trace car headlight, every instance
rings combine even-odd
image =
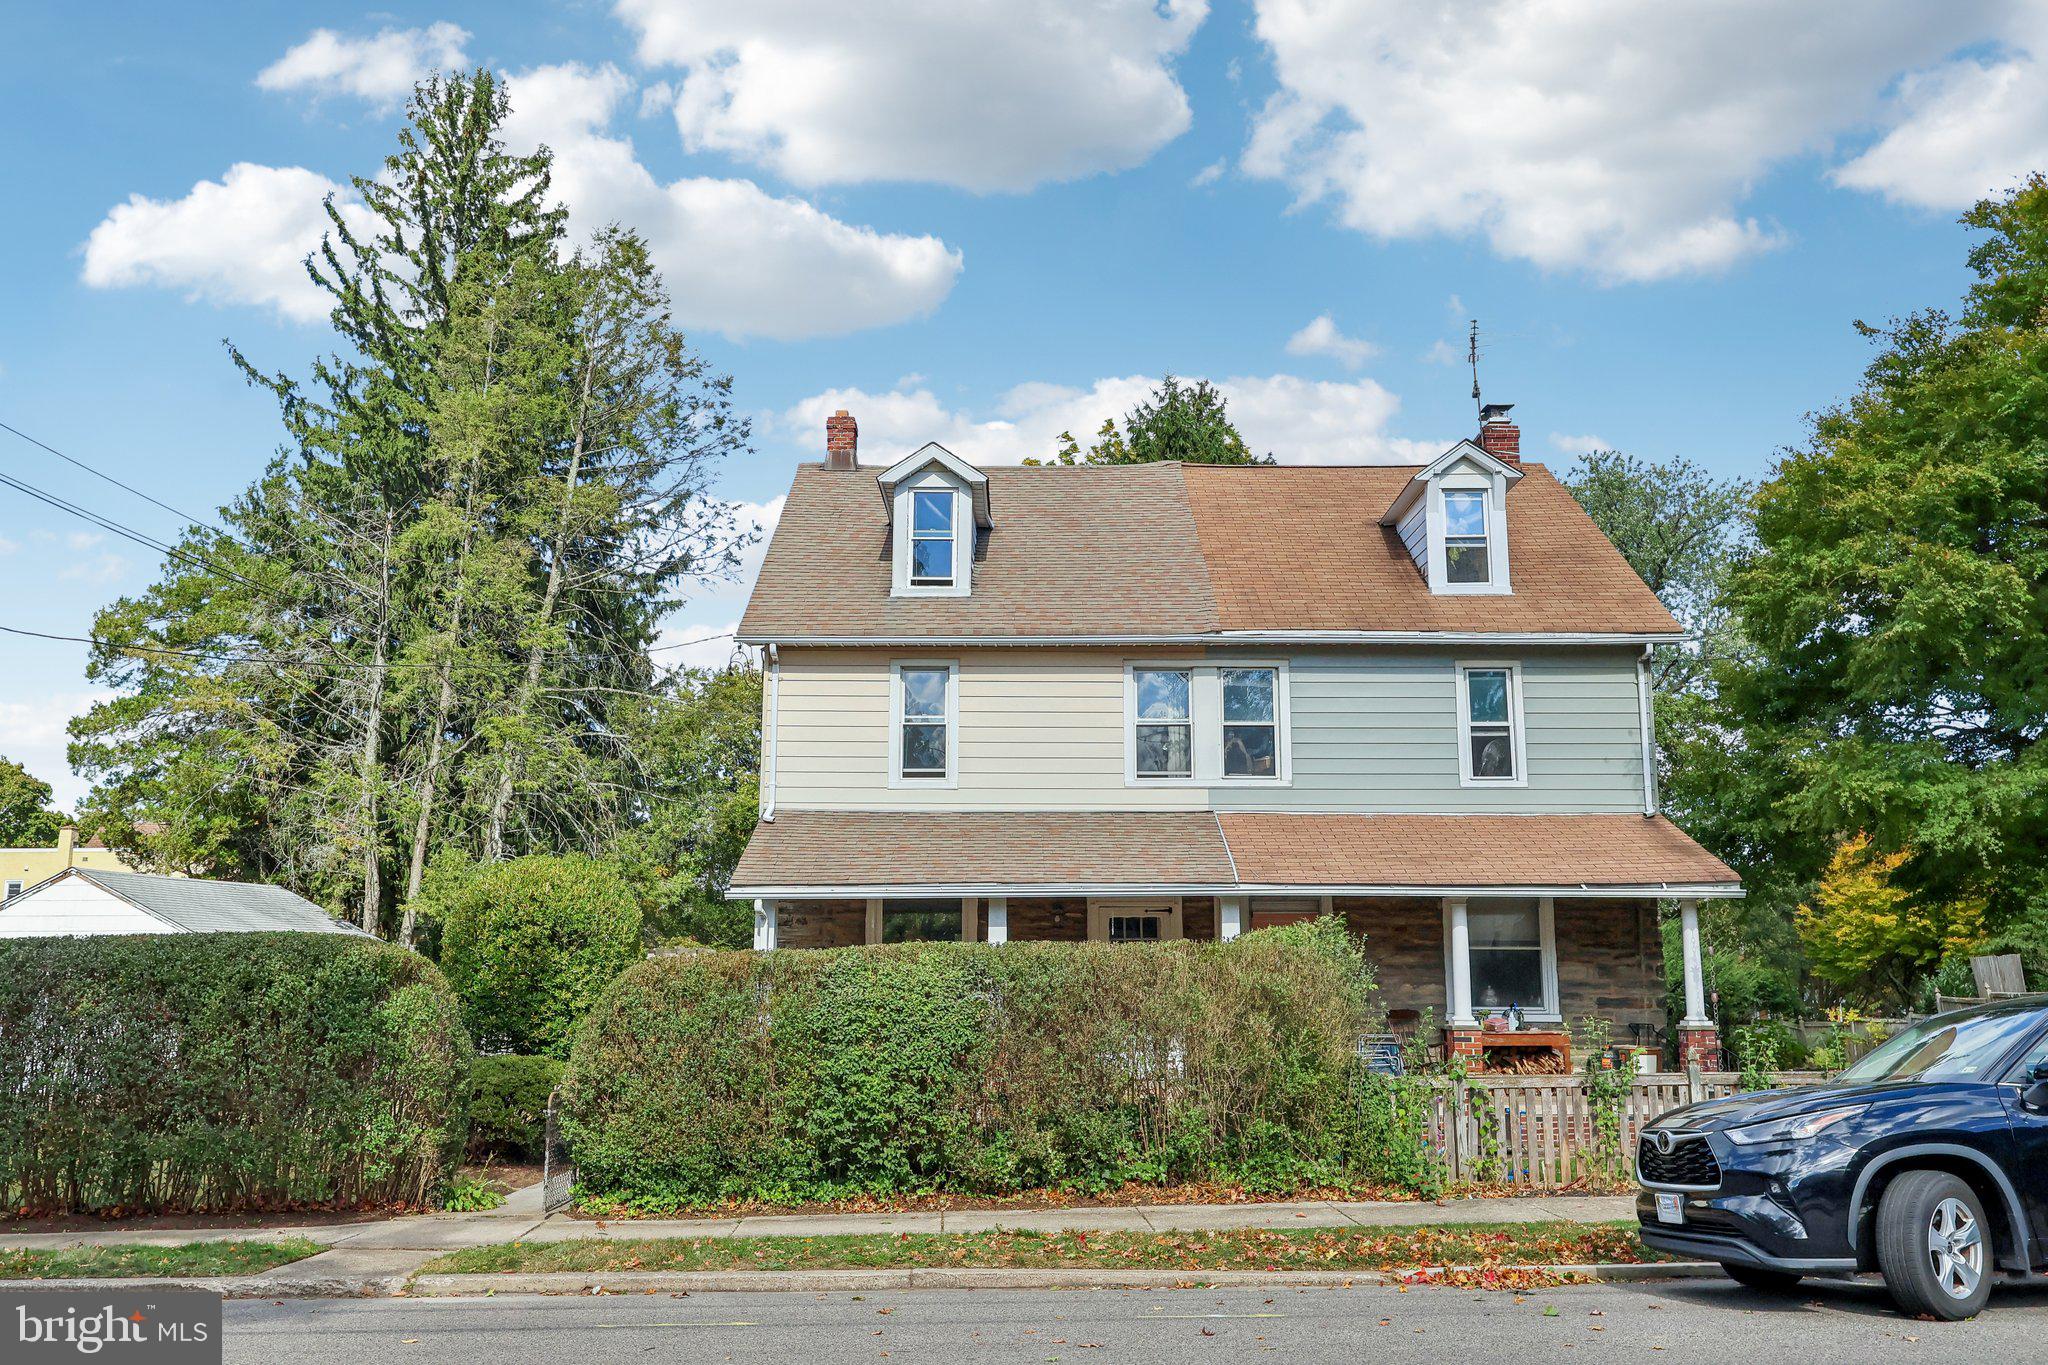
[[[1793,1117],[1769,1120],[1727,1130],[1726,1136],[1733,1142],[1742,1145],[1805,1139],[1810,1138],[1861,1113],[1865,1106],[1848,1106],[1811,1112]]]

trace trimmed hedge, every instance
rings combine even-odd
[[[792,1202],[907,1191],[1001,1192],[1041,1186],[1093,1190],[1129,1183],[1218,1179],[1271,1190],[1352,1179],[1376,1169],[1390,1126],[1360,1103],[1355,1042],[1369,1018],[1370,975],[1358,942],[1329,920],[1246,935],[1229,943],[921,945],[775,953],[701,952],[651,959],[624,975],[586,1020],[563,1081],[564,1126],[587,1202],[656,1211],[742,1198]]]
[[[582,1017],[616,977],[641,957],[642,915],[629,885],[613,865],[591,857],[534,855],[478,868],[445,892],[439,962],[462,1002],[464,1020],[479,1045],[493,1051],[566,1057]]]
[[[564,1063],[547,1056],[479,1056],[471,1069],[468,1106],[469,1126],[467,1153],[470,1160],[497,1158],[528,1162],[540,1162],[544,1152],[546,1107],[560,1080]]]
[[[349,937],[288,932],[0,940],[0,1196],[11,1209],[31,1213],[144,1213],[421,1204],[438,1193],[463,1145],[463,1088],[472,1052],[453,993],[430,962],[398,946]]]

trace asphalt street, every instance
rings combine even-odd
[[[1574,1359],[1608,1357],[1715,1362],[1865,1362],[1896,1359],[2041,1360],[2048,1335],[2048,1285],[2001,1289],[1983,1317],[1961,1325],[1916,1321],[1897,1315],[1875,1285],[1829,1283],[1782,1299],[1708,1280],[1639,1285],[1578,1286],[1523,1294],[1383,1286],[1275,1291],[922,1291],[881,1294],[720,1293],[691,1296],[381,1300],[234,1301],[225,1306],[227,1362],[533,1362],[557,1365],[646,1360],[727,1361],[758,1365],[889,1360],[894,1365],[1014,1362],[1153,1365],[1267,1359],[1314,1362]]]

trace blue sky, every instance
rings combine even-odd
[[[1951,302],[1965,283],[1960,207],[2048,160],[2048,3],[2030,0],[1791,5],[1740,0],[1641,6],[1592,0],[1039,0],[911,0],[869,8],[817,0],[440,3],[378,10],[249,4],[63,6],[15,4],[0,69],[11,212],[0,216],[0,418],[175,505],[208,512],[247,484],[279,440],[274,411],[228,364],[223,337],[266,366],[296,371],[329,342],[293,263],[316,239],[320,195],[374,169],[392,142],[406,83],[435,66],[487,64],[511,75],[515,141],[547,141],[578,228],[616,215],[649,235],[695,338],[757,418],[757,451],[727,469],[722,491],[767,520],[796,460],[818,457],[826,411],[852,408],[871,461],[938,438],[972,461],[1044,453],[1062,426],[1089,432],[1166,371],[1218,380],[1252,443],[1286,461],[1404,460],[1469,431],[1464,325],[1481,320],[1487,397],[1516,403],[1528,454],[1560,465],[1589,441],[1756,477],[1816,410],[1849,392],[1869,351],[1849,323]],[[82,636],[96,607],[154,576],[153,555],[0,489],[0,625]],[[81,646],[8,638],[0,681],[0,747],[76,797],[62,758],[62,723],[89,700]],[[174,519],[0,432],[0,468],[162,537]],[[745,593],[711,588],[676,616],[677,637],[729,630]]]

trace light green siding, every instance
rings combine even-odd
[[[1572,649],[1338,650],[1290,655],[1293,781],[1287,788],[1264,788],[1243,784],[1211,789],[1215,808],[1428,813],[1614,813],[1641,810],[1644,798],[1635,650],[1576,648]],[[1522,787],[1464,787],[1459,774],[1456,664],[1499,660],[1521,664],[1528,782]]]

